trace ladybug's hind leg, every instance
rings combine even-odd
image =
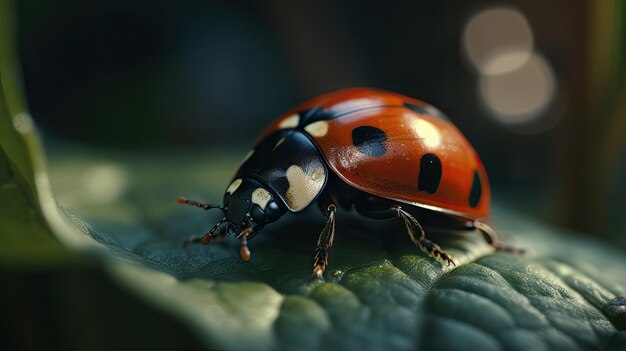
[[[336,214],[336,205],[332,203],[326,208],[327,221],[325,226],[320,234],[317,245],[313,268],[313,275],[320,278],[328,265],[328,255],[327,250],[332,246],[335,232]]]
[[[474,227],[480,231],[483,235],[488,244],[494,247],[497,251],[504,252],[508,252],[518,254],[523,254],[526,252],[524,249],[515,247],[502,242],[499,238],[498,234],[492,227],[485,223],[479,220],[474,220]]]
[[[445,261],[448,266],[451,264],[456,266],[451,256],[446,253],[436,244],[426,238],[425,232],[419,222],[410,214],[404,210],[399,205],[395,205],[391,208],[396,211],[396,218],[400,218],[404,220],[405,226],[408,234],[412,242],[416,245],[423,251],[434,257],[439,257]],[[414,229],[417,229],[420,235],[419,238],[416,237]]]

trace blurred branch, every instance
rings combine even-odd
[[[624,49],[623,45],[624,35],[624,13],[625,8],[621,0],[608,0],[591,2],[590,35],[589,53],[590,61],[590,94],[595,108],[600,107],[608,100],[614,100],[615,91],[619,90],[624,81],[623,71],[624,67]]]
[[[591,78],[595,108],[602,113],[602,122],[597,152],[599,163],[600,174],[604,177],[602,184],[607,186],[603,193],[611,192],[610,186],[614,183],[614,178],[621,163],[625,159],[626,149],[626,15],[626,4],[622,1],[602,1],[593,3],[596,7],[595,22],[597,30],[592,37],[592,43],[597,43],[592,48],[592,73]]]
[[[626,148],[626,64],[624,60],[626,51],[625,12],[626,8],[622,0],[592,2],[592,21],[590,63],[591,105],[596,131],[594,142],[591,146],[594,152],[593,159],[595,167],[590,167],[595,174],[588,174],[587,186],[591,196],[586,206],[592,206],[591,210],[595,210],[592,224],[595,229],[596,233],[602,233],[607,229],[608,215],[607,206],[611,206],[609,198],[614,189],[617,175],[623,161]]]
[[[621,0],[589,1],[587,19],[589,36],[579,35],[581,46],[586,42],[587,58],[587,66],[582,61],[579,67],[583,70],[587,67],[587,85],[573,85],[578,92],[572,99],[580,98],[587,102],[575,102],[576,107],[582,107],[584,112],[569,124],[569,133],[567,143],[568,155],[563,176],[566,187],[562,205],[565,212],[565,220],[567,225],[575,229],[600,235],[606,231],[608,218],[607,214],[608,198],[615,184],[614,178],[626,152],[626,92],[624,84],[626,80],[624,59],[626,55],[625,34],[625,5]],[[586,74],[582,71],[578,75]]]
[[[616,104],[613,110],[609,115],[603,135],[600,139],[602,142],[599,149],[600,168],[602,173],[606,178],[604,184],[610,185],[615,183],[615,177],[620,166],[620,162],[626,161],[626,87],[623,87],[620,94],[616,97]],[[626,81],[626,75],[624,75],[622,80]],[[610,191],[610,189],[605,190]]]

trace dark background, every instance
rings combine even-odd
[[[496,195],[501,193],[506,202],[529,213],[573,229],[603,235],[609,228],[610,209],[626,207],[623,200],[610,198],[616,186],[624,148],[621,141],[607,143],[615,151],[609,167],[598,175],[598,163],[608,165],[601,145],[613,108],[593,98],[593,90],[612,89],[620,92],[622,74],[591,86],[594,61],[609,67],[624,47],[622,35],[612,51],[594,50],[594,35],[601,31],[607,6],[584,1],[450,1],[440,2],[308,1],[304,2],[278,1],[215,2],[195,1],[42,1],[27,0],[18,2],[19,43],[27,96],[34,118],[47,134],[47,140],[75,143],[124,151],[190,146],[214,150],[249,148],[260,129],[290,107],[321,93],[352,86],[370,86],[396,91],[428,101],[445,112],[473,143],[487,167]],[[533,122],[513,125],[496,121],[482,103],[478,92],[479,76],[466,57],[462,44],[464,27],[478,12],[503,7],[523,15],[533,33],[534,51],[544,57],[554,76],[555,93]],[[622,21],[608,29],[621,34]],[[593,104],[608,108],[598,111]],[[623,65],[614,69],[623,74]]]

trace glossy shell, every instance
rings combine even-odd
[[[329,168],[348,184],[367,193],[466,219],[487,218],[489,213],[491,192],[485,168],[473,147],[456,127],[437,109],[419,100],[394,93],[366,88],[355,88],[322,95],[299,106],[280,117],[261,134],[259,142],[280,130],[297,129],[308,134],[320,150]]]
[[[246,157],[236,174],[231,186],[244,177],[250,177],[261,181],[270,188],[280,198],[290,211],[299,212],[308,206],[322,192],[328,177],[328,171],[323,158],[315,144],[304,132],[291,129],[285,129],[273,133],[262,139]]]

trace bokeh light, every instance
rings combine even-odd
[[[503,74],[521,67],[529,59],[533,46],[533,36],[530,26],[523,15],[519,11],[508,8],[492,8],[481,12],[473,16],[468,22],[463,33],[463,45],[469,59],[476,70],[482,74]]]
[[[104,205],[119,201],[128,189],[129,177],[126,171],[122,168],[114,164],[98,164],[86,169],[81,179],[82,191],[91,203]]]
[[[521,12],[511,8],[495,7],[480,12],[471,17],[464,29],[462,43],[466,56],[477,73],[477,89],[479,98],[488,115],[494,120],[514,130],[519,126],[525,126],[524,131],[532,130],[539,132],[545,131],[554,126],[553,119],[550,124],[547,112],[555,99],[556,91],[556,79],[550,64],[534,47],[534,41],[531,26]]]
[[[543,57],[537,54],[533,54],[524,65],[510,72],[497,75],[484,75],[479,78],[480,95],[486,107],[498,121],[510,124],[528,123],[541,118],[555,95],[555,80],[551,67]]]

